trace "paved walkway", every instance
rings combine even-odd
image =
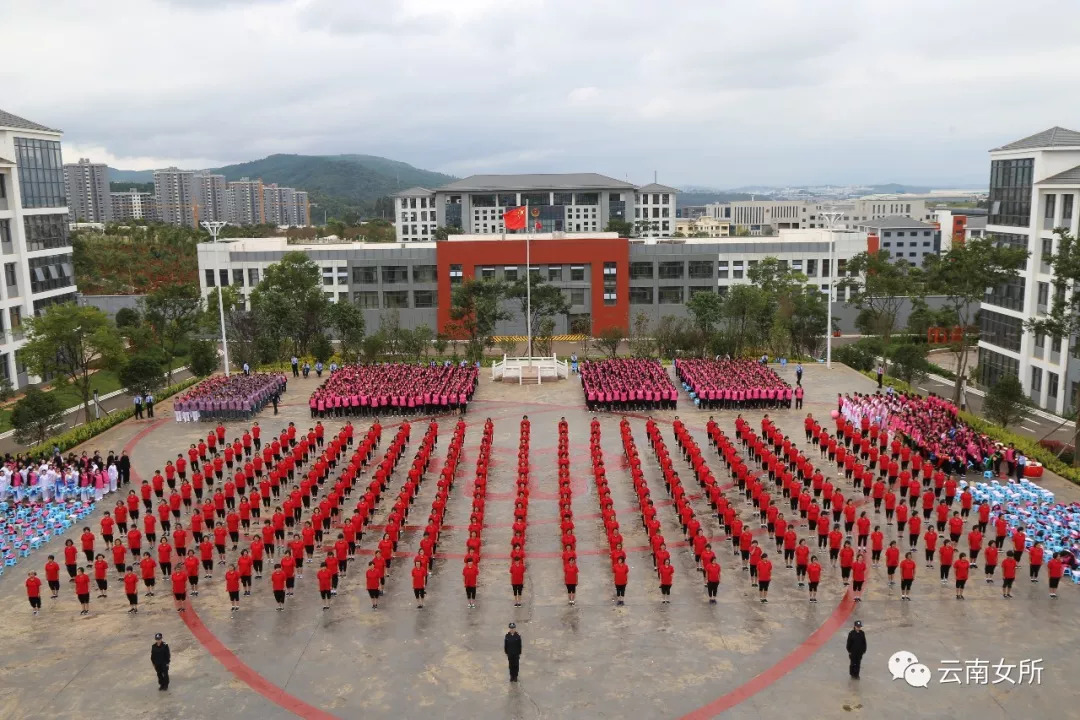
[[[999,587],[973,582],[963,604],[920,564],[913,602],[901,603],[879,568],[872,571],[864,604],[851,603],[835,571],[826,568],[818,605],[809,604],[791,572],[778,562],[768,606],[756,602],[756,593],[721,542],[715,517],[706,520],[724,568],[719,604],[709,606],[690,551],[674,541],[675,586],[671,605],[661,605],[628,472],[622,459],[617,417],[603,416],[603,449],[632,567],[626,607],[613,608],[611,578],[588,456],[588,418],[576,381],[525,387],[491,382],[485,377],[469,412],[465,451],[448,507],[440,551],[451,557],[436,562],[426,609],[415,609],[406,566],[394,563],[379,611],[371,611],[360,572],[350,572],[332,609],[323,613],[311,576],[305,576],[285,613],[275,612],[266,579],[231,617],[221,577],[200,583],[203,593],[181,618],[165,588],[154,598],[141,598],[142,612],[132,618],[116,588],[81,618],[69,583],[37,618],[29,614],[22,585],[26,569],[42,567],[46,552],[59,553],[59,542],[35,553],[0,579],[0,601],[8,613],[0,629],[0,717],[90,718],[117,715],[154,719],[306,717],[575,718],[743,718],[926,717],[1032,718],[1068,716],[1074,697],[1076,587],[1064,587],[1061,600],[1048,600],[1045,585],[1022,582],[1011,602],[1001,599]],[[460,571],[476,448],[485,415],[496,420],[478,609],[465,608]],[[175,425],[166,400],[157,421],[125,422],[89,444],[89,448],[129,448],[137,475],[145,477],[208,430],[209,425]],[[523,412],[532,418],[532,499],[529,510],[529,556],[524,608],[513,608],[507,570],[518,423]],[[569,420],[581,573],[577,606],[567,606],[559,559],[554,449],[559,416]],[[1044,660],[1040,687],[1004,684],[972,686],[940,685],[937,670],[945,660]],[[806,370],[807,411],[826,417],[840,391],[870,389],[870,381],[847,369],[810,366]],[[265,410],[258,420],[269,432],[291,421],[308,428],[306,398],[317,383],[292,379],[279,417]],[[886,660],[897,650],[909,650],[935,671],[930,688],[915,688],[891,679]],[[864,621],[870,646],[859,682],[848,679],[844,639],[854,617]],[[154,633],[162,632],[172,647],[171,690],[158,693],[147,653]],[[521,683],[508,684],[501,642],[508,621],[515,621],[524,638]],[[663,486],[646,441],[643,418],[631,421],[654,498],[663,498]],[[657,413],[665,422],[680,414],[704,447],[706,415],[684,405],[676,412]],[[409,520],[420,522],[429,508],[441,460],[434,462]],[[802,412],[772,413],[793,438],[802,439]],[[680,541],[674,510],[663,504],[659,512],[666,538]],[[1050,478],[1047,483],[1065,501],[1080,499],[1078,488]],[[396,492],[420,434],[414,425],[414,440],[389,487]],[[399,548],[410,557],[419,542],[419,530],[408,529]],[[442,458],[453,425],[441,422],[437,457]],[[717,413],[724,430],[733,435],[733,413]],[[360,553],[369,555],[376,538],[365,536]],[[706,519],[708,505],[697,498],[694,509]],[[676,456],[685,483],[690,469]],[[756,424],[761,412],[744,413]]]

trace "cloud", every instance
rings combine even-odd
[[[1071,89],[1080,83],[1080,13],[1066,0],[986,0],[978,5],[912,0],[901,5],[853,0],[764,0],[755,4],[693,0],[667,4],[640,0],[274,0],[62,0],[0,4],[0,26],[20,28],[6,36],[6,51],[20,63],[0,70],[1,108],[65,131],[65,156],[85,153],[124,168],[170,164],[197,167],[254,159],[275,152],[318,154],[371,153],[450,173],[594,171],[646,182],[656,169],[666,183],[723,186],[825,182],[986,183],[988,149],[1054,125],[1080,126]],[[1046,17],[1054,18],[1055,33],[1045,34]]]

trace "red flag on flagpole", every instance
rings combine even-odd
[[[504,213],[503,218],[505,228],[509,230],[521,230],[526,228],[526,206],[519,206],[508,210]]]

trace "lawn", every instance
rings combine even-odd
[[[121,389],[121,383],[116,373],[110,370],[100,370],[91,375],[91,392],[96,389],[100,396]],[[55,393],[60,402],[62,408],[67,409],[82,404],[82,399],[78,389],[68,384],[61,388],[49,391]],[[0,432],[5,432],[12,429],[11,418],[14,402],[4,408],[0,408]]]

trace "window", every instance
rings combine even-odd
[[[1030,158],[992,161],[989,195],[990,209],[987,222],[992,225],[1001,225],[1025,227],[1030,224],[1031,204],[1031,192],[1034,160]]]
[[[573,194],[565,192],[555,192],[553,195],[553,205],[560,206],[568,206],[573,205]]]
[[[1061,337],[1053,337],[1051,340],[1051,353],[1060,353],[1061,349]]]
[[[503,269],[503,277],[506,282],[516,282],[518,278],[518,268],[515,266],[505,266]]]
[[[9,309],[10,321],[10,327],[12,334],[20,338],[23,334],[21,308],[20,306],[14,306]]]
[[[1034,366],[1031,369],[1031,392],[1036,393],[1041,392],[1042,388],[1042,369]]]
[[[1002,376],[1007,375],[1018,377],[1019,371],[1019,362],[1015,359],[980,346],[978,350],[978,367],[980,384],[986,387],[996,384]]]
[[[408,283],[408,266],[381,266],[381,273],[383,284],[387,284]]]
[[[436,306],[436,295],[435,291],[429,290],[415,290],[413,293],[413,306],[416,308],[432,308]]]
[[[67,216],[63,214],[50,214],[48,215],[28,215],[24,217],[24,225],[27,250],[32,251],[55,249],[72,245],[68,236]]]
[[[585,271],[584,266],[571,266],[570,271],[570,281],[575,282],[580,282],[585,280]]]
[[[806,266],[805,273],[808,277],[815,277],[817,274],[817,259],[808,259],[806,262]]]
[[[585,293],[585,289],[581,288],[574,288],[569,290],[569,301],[572,306],[581,306],[585,305],[586,296]]]
[[[433,265],[415,265],[412,270],[413,272],[413,281],[417,283],[432,283],[437,282],[437,266]]]
[[[529,270],[530,280],[533,284],[541,283],[541,269],[537,266],[530,266]]]
[[[495,268],[492,266],[485,266],[480,268],[479,276],[483,280],[495,279]]]
[[[580,206],[593,206],[599,204],[599,194],[594,192],[588,192],[584,193],[574,193],[574,204]]]
[[[12,240],[10,229],[10,220],[0,220],[0,242],[6,246],[11,244]],[[13,250],[9,247],[4,247],[3,250],[5,254]]]
[[[653,279],[653,262],[632,262],[630,265],[630,277],[632,280],[637,279]]]
[[[214,270],[210,269],[204,269],[205,277],[205,283],[207,287],[215,287],[215,275]]]
[[[705,293],[714,294],[716,290],[716,286],[691,286],[689,289],[689,297],[693,299],[693,296],[699,293]]]
[[[229,275],[228,270],[223,269],[219,269],[219,282],[220,286],[225,287],[229,286]]]
[[[348,267],[340,267],[336,269],[337,275],[337,285],[348,285]]]
[[[743,279],[744,275],[744,261],[732,261],[732,279]]]
[[[659,304],[682,304],[684,301],[684,292],[681,286],[663,287],[659,288]]]
[[[334,272],[333,268],[322,268],[322,282],[324,286],[332,286],[334,283]]]
[[[712,279],[714,264],[712,261],[703,261],[691,260],[689,263],[689,277],[692,279]]]
[[[617,300],[616,295],[614,288],[605,288],[603,297],[604,305],[607,306],[612,306],[617,304]]]
[[[16,297],[19,295],[18,286],[18,280],[17,267],[16,263],[6,263],[4,266],[7,296],[10,297]],[[212,282],[212,271],[206,271],[210,274],[210,279]]]
[[[348,292],[343,291],[338,293],[337,302],[347,302],[349,297]]]
[[[359,284],[376,284],[378,281],[378,272],[376,266],[354,266],[352,270],[353,272],[353,282]]]
[[[563,270],[561,265],[550,265],[547,269],[547,280],[550,282],[562,282],[563,276]]]
[[[831,272],[830,263],[831,261],[828,259],[823,259],[821,262],[822,268],[821,277],[830,277],[830,270]]]
[[[1041,350],[1045,348],[1045,335],[1040,333],[1036,333],[1034,337],[1034,343],[1035,347]]]
[[[22,208],[34,208],[62,207],[67,204],[65,193],[60,142],[16,137],[14,142],[19,179]]]
[[[244,274],[242,269],[232,269],[232,285],[243,286],[244,282]]]
[[[451,264],[449,267],[449,278],[451,285],[456,285],[461,283],[463,279],[463,266],[460,264]]]
[[[260,272],[258,268],[248,268],[248,286],[254,287],[258,285],[260,281]]]
[[[498,206],[506,208],[511,207],[515,207],[518,205],[516,193],[501,193],[497,195]]]
[[[1024,311],[1024,298],[1026,291],[1026,279],[1022,276],[1014,276],[1005,283],[992,289],[990,293],[984,294],[984,302],[1013,310]]]
[[[393,308],[408,308],[408,302],[409,292],[405,290],[398,291],[383,291],[383,306],[388,309]]]
[[[72,286],[75,282],[71,270],[72,255],[68,254],[35,258],[28,260],[31,282],[31,292],[36,293]]]
[[[651,287],[630,287],[629,302],[633,305],[652,305],[654,302],[654,289]]]
[[[1022,333],[1022,320],[986,309],[982,309],[979,314],[981,339],[1008,350],[1019,352]],[[1036,347],[1041,346],[1040,338],[1036,336]]]
[[[718,267],[717,274],[718,278],[723,279],[727,279],[729,275],[729,261],[722,261],[724,260],[718,262]]]
[[[1045,282],[1039,282],[1037,290],[1037,304],[1041,309],[1045,309],[1049,302],[1049,283]]]
[[[1044,227],[1049,228],[1053,227],[1053,222],[1056,206],[1056,194],[1047,194],[1044,209]]]
[[[353,291],[353,302],[359,307],[363,309],[379,309],[378,291]]]
[[[683,278],[684,272],[684,263],[681,261],[659,261],[658,276],[661,279],[666,279],[670,280]]]
[[[1074,205],[1074,194],[1062,194],[1062,216],[1061,225],[1067,227],[1071,227]],[[2,183],[2,176],[0,176],[0,183]],[[2,190],[2,184],[0,184],[0,190]],[[2,197],[2,192],[0,192],[0,197]]]
[[[1053,253],[1053,239],[1049,238],[1041,238],[1041,244],[1042,254],[1041,261],[1044,264],[1051,264]]]
[[[838,277],[845,277],[846,259],[837,259],[837,267]]]

